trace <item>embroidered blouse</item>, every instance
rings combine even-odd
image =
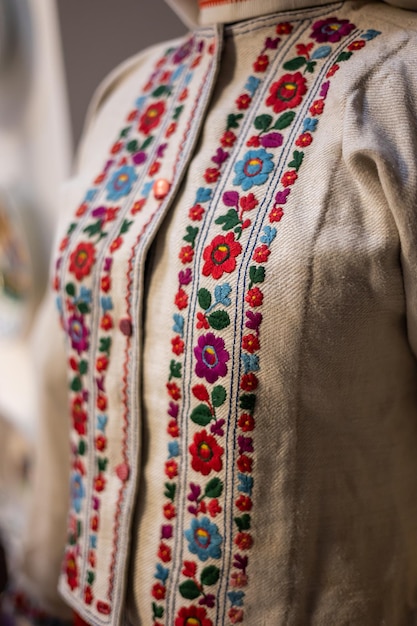
[[[237,624],[286,626],[342,624],[407,626],[417,611],[417,223],[416,218],[417,164],[417,19],[412,13],[363,0],[295,9],[278,1],[203,2],[201,6],[202,25],[180,40],[151,48],[117,69],[100,90],[92,106],[75,177],[62,192],[62,216],[52,280],[61,328],[57,339],[51,320],[43,337],[42,402],[45,425],[38,479],[42,520],[32,524],[25,570],[35,572],[40,585],[61,571],[59,588],[63,598],[86,622],[97,625],[207,626]],[[65,401],[69,407],[71,459],[66,463]],[[66,508],[67,471],[70,478],[70,507]]]

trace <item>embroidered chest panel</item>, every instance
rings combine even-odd
[[[330,14],[322,18],[270,22],[264,29],[265,36],[218,135],[218,144],[195,187],[194,201],[187,207],[188,223],[178,238],[178,249],[171,263],[178,284],[172,302],[172,328],[168,330],[171,358],[160,366],[167,374],[159,393],[166,394],[167,455],[161,471],[161,525],[155,547],[154,579],[149,581],[149,604],[154,626],[204,626],[245,623],[245,606],[257,538],[254,531],[256,476],[257,397],[262,390],[262,326],[268,312],[265,289],[278,232],[292,216],[285,210],[325,111],[332,77],[379,33],[373,30],[359,30],[349,21]],[[121,621],[129,543],[129,533],[137,483],[141,401],[138,394],[141,371],[141,308],[144,262],[149,245],[181,181],[203,121],[216,70],[217,43],[211,32],[202,31],[159,59],[130,112],[103,168],[77,210],[60,247],[55,279],[62,325],[67,335],[72,436],[72,498],[61,591],[84,617],[100,625]]]

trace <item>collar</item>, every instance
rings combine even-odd
[[[277,12],[307,8],[313,6],[320,6],[328,4],[333,0],[165,0],[188,27],[193,29],[199,26],[235,22]],[[384,0],[390,4],[409,10],[417,10],[417,0]]]

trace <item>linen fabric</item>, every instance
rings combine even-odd
[[[52,279],[58,307],[43,342],[45,395],[53,377],[54,396],[45,396],[45,432],[57,434],[42,441],[41,462],[51,469],[44,484],[39,464],[38,499],[44,515],[31,525],[26,569],[36,580],[40,594],[58,578],[58,561],[63,553],[59,589],[65,601],[89,624],[203,625],[247,623],[252,625],[409,624],[415,620],[417,571],[417,433],[416,172],[417,20],[414,14],[378,3],[357,1],[289,10],[276,2],[275,13],[256,12],[231,25],[221,12],[185,38],[151,48],[119,68],[101,88],[92,105],[75,176],[63,192],[61,222]],[[67,480],[52,468],[66,464],[68,439],[71,443],[69,512]],[[61,400],[64,388],[68,395],[71,429]],[[62,518],[67,516],[67,541],[64,547]]]

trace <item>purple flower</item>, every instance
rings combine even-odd
[[[199,601],[199,605],[204,605],[208,607],[209,608],[213,608],[215,605],[215,596],[211,594],[205,594]]]
[[[178,275],[178,278],[180,286],[187,285],[191,282],[192,278],[192,273],[190,268],[185,269],[187,270],[181,270]]]
[[[289,188],[285,189],[285,190],[277,192],[276,196],[275,197],[275,201],[276,203],[281,205],[286,204],[288,195],[290,194],[290,190]]]
[[[109,272],[111,269],[112,265],[112,261],[113,261],[112,257],[108,257],[105,259],[104,266],[104,270],[105,272]]]
[[[105,216],[107,210],[105,206],[101,206],[96,208],[92,211],[92,216],[100,218]]]
[[[257,331],[262,321],[263,317],[261,313],[257,312],[256,313],[252,311],[246,311],[246,318],[247,316],[248,320],[246,323],[246,327],[252,330],[253,330]]]
[[[71,341],[72,348],[78,352],[78,354],[87,349],[89,344],[87,338],[89,334],[88,330],[84,324],[83,318],[81,315],[73,314],[68,320],[68,326],[67,331]]]
[[[220,165],[225,161],[226,161],[229,156],[229,153],[225,151],[221,148],[218,148],[215,156],[213,156],[211,160],[218,165]]]
[[[193,40],[192,38],[189,40],[183,45],[178,48],[177,49],[174,55],[173,60],[174,63],[177,64],[181,63],[184,59],[188,57],[192,50],[193,44]]]
[[[224,339],[215,336],[213,333],[208,333],[199,338],[197,347],[194,348],[194,353],[197,360],[195,368],[195,372],[198,377],[206,379],[210,383],[216,382],[220,376],[225,376],[227,373],[227,366],[226,364],[229,359],[229,354],[225,349]]]
[[[179,405],[171,401],[169,404],[168,414],[175,419],[178,417],[179,407]]]
[[[261,145],[266,148],[280,147],[281,146],[283,141],[283,137],[281,133],[275,132],[271,132],[261,137]]]
[[[347,35],[356,27],[346,19],[341,20],[334,17],[331,17],[324,20],[319,20],[313,24],[313,30],[310,36],[319,43],[329,42],[334,43],[338,42]]]
[[[238,438],[239,450],[239,454],[242,454],[246,452],[253,452],[253,439],[250,437],[246,437],[242,435],[241,434]]]
[[[223,195],[223,201],[226,206],[237,207],[238,207],[239,201],[239,196],[238,192],[234,191],[226,191]]]
[[[278,43],[280,42],[280,38],[279,37],[275,38],[268,37],[265,42],[265,48],[268,49],[277,49]]]
[[[132,158],[133,162],[137,165],[140,165],[146,161],[147,157],[147,156],[144,151],[140,151],[136,153],[132,156]]]
[[[163,525],[161,531],[161,538],[164,539],[170,539],[172,536],[173,530],[172,525]]]
[[[102,392],[105,392],[104,381],[104,376],[99,376],[101,377],[96,377],[96,379],[97,389]]]
[[[190,483],[190,492],[187,497],[189,501],[193,502],[197,502],[199,498],[201,493],[201,489],[200,486],[193,483]]]
[[[220,436],[224,436],[224,432],[223,427],[225,425],[225,421],[224,419],[220,419],[215,422],[215,423],[211,425],[210,430],[212,434]]]
[[[320,97],[325,98],[326,98],[327,94],[329,89],[330,83],[329,81],[325,81],[327,82],[323,83],[320,91]]]

